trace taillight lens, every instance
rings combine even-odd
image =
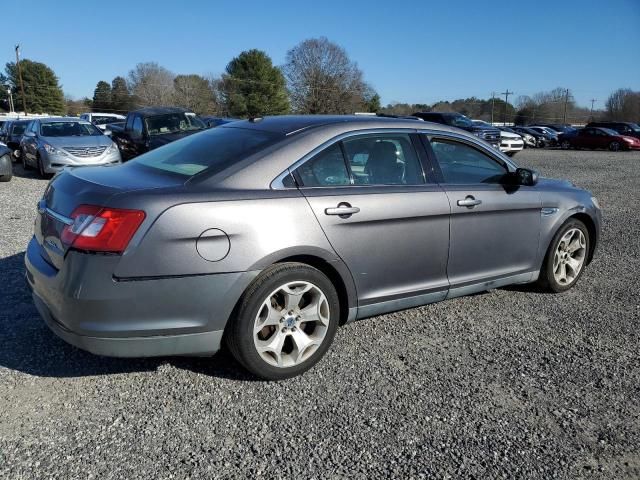
[[[117,209],[88,205],[81,205],[72,212],[71,217],[75,222],[71,225],[64,227],[61,237],[63,243],[77,249],[98,252],[122,253],[145,218],[145,213],[139,210]]]

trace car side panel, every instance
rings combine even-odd
[[[179,204],[166,209],[153,224],[135,248],[127,250],[114,272],[117,278],[172,276],[235,272],[264,268],[266,258],[278,258],[279,254],[286,256],[309,254],[333,260],[337,258],[305,199],[297,191],[291,193],[288,197],[190,203]],[[224,258],[217,260],[206,254],[205,249],[222,254]],[[224,254],[225,245],[228,245],[228,253]],[[198,239],[208,231],[202,239]]]

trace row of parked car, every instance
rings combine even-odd
[[[0,130],[0,140],[5,146],[0,145],[0,181],[9,181],[12,175],[12,162],[21,161],[25,169],[36,168],[42,177],[47,177],[67,166],[113,164],[128,160],[153,149],[202,130],[233,121],[237,119],[208,116],[201,117],[185,109],[176,107],[149,107],[130,112],[126,116],[110,113],[85,113],[77,117],[43,117],[3,121]],[[466,130],[483,139],[511,157],[525,148],[542,148],[546,147],[608,149],[612,151],[640,149],[640,128],[637,124],[624,122],[594,122],[581,129],[577,129],[567,124],[541,124],[525,126],[495,126],[480,120],[473,120],[459,113],[416,112],[410,118],[438,123]]]
[[[0,151],[0,180],[9,181],[12,175],[12,163],[21,161],[24,169],[36,169],[43,178],[49,177],[66,166],[89,165],[103,165],[119,163],[188,135],[235,120],[221,117],[199,117],[186,109],[174,107],[151,107],[130,112],[125,116],[109,113],[85,113],[78,117],[46,117],[4,120],[0,129],[0,140],[4,145]]]

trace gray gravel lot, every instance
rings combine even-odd
[[[41,322],[23,286],[23,253],[31,233],[36,203],[47,183],[18,168],[13,181],[0,187],[0,478],[353,478],[640,478],[640,369],[639,340],[640,300],[638,290],[640,259],[640,153],[577,152],[528,150],[515,157],[520,164],[538,169],[543,175],[567,178],[595,193],[604,208],[605,225],[598,253],[577,287],[562,295],[541,294],[522,287],[497,290],[363,321],[341,328],[327,357],[305,376],[278,383],[261,383],[248,378],[224,352],[211,359],[168,358],[144,360],[109,359],[93,356],[59,341]]]

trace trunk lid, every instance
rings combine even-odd
[[[118,194],[138,190],[144,190],[178,186],[184,183],[184,179],[179,179],[169,175],[157,174],[135,164],[125,164],[120,166],[82,167],[65,170],[51,181],[39,203],[34,229],[34,235],[41,248],[41,255],[49,263],[57,269],[61,268],[64,262],[64,258],[70,246],[62,241],[62,232],[66,226],[73,223],[71,215],[78,206],[83,204],[101,206],[107,206],[110,198]]]

